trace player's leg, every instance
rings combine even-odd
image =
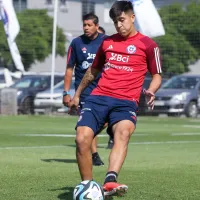
[[[95,166],[99,166],[104,165],[104,164],[99,155],[97,151],[97,139],[98,141],[97,137],[94,137],[93,141],[92,142],[91,148],[92,158],[92,164]],[[81,111],[84,107],[85,103],[85,98],[82,98],[81,97],[79,106],[78,111],[78,112],[80,116]]]
[[[107,147],[107,149],[112,149],[114,145],[114,138],[110,136],[109,139]]]
[[[127,154],[128,144],[130,138],[135,129],[135,127],[134,123],[128,120],[124,120],[117,123],[113,126],[114,138],[114,145],[112,150],[110,154],[109,160],[109,164],[108,171],[114,171],[117,173],[119,173]]]
[[[114,145],[110,154],[109,161],[109,165],[104,184],[105,195],[111,195],[117,192],[120,196],[121,195],[126,192],[128,188],[126,185],[117,183],[117,177],[119,173],[127,154],[128,144],[130,138],[135,129],[135,127],[134,123],[128,120],[124,120],[115,124],[112,129],[114,133]]]
[[[99,155],[97,151],[97,148],[98,136],[97,136],[93,139],[91,147],[92,157],[92,162],[94,166],[99,166],[104,165],[104,164]]]
[[[98,137],[99,136],[96,136],[93,141],[92,144],[91,150],[92,152],[92,161],[94,166],[99,166],[104,165],[104,164],[99,155],[97,151]],[[108,125],[108,123],[105,123],[103,127],[97,134],[97,135],[103,131]]]
[[[92,154],[97,152],[97,143],[98,139],[99,138],[95,137],[92,142],[91,150]]]
[[[90,96],[87,100],[85,104],[83,109],[81,111],[77,124],[76,128],[77,132],[76,139],[76,144],[77,150],[76,152],[79,169],[82,180],[92,180],[92,164],[91,147],[93,139],[99,131],[103,126],[105,122],[105,117],[107,114],[105,110],[107,106],[101,105],[102,106],[98,105],[103,101],[100,99],[97,98],[99,97]]]
[[[82,181],[83,180],[92,180],[92,168],[91,149],[91,145],[93,140],[94,134],[93,130],[91,128],[84,126],[79,126],[81,127],[77,127],[76,140],[76,156],[80,173]]]
[[[124,192],[129,188],[125,185],[117,183],[117,177],[120,171],[127,154],[127,152],[129,140],[131,136],[135,129],[136,121],[136,113],[138,108],[135,102],[125,100],[113,99],[112,99],[110,100],[113,106],[112,105],[111,110],[109,113],[109,125],[108,132],[112,132],[111,136],[114,135],[114,145],[111,151],[109,159],[109,165],[104,184],[105,195],[110,195],[117,192]]]

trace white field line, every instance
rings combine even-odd
[[[173,133],[170,135],[175,136],[191,136],[200,135],[200,133]]]
[[[200,124],[200,120],[198,119],[192,119],[188,121],[191,122],[199,122]]]
[[[48,148],[46,149],[51,148],[62,148],[67,146],[62,145],[64,146],[60,145],[56,145],[58,146],[31,146],[17,147],[0,147],[0,150],[8,150],[12,149],[10,150],[15,149],[39,149],[39,148],[43,149]]]
[[[200,125],[183,125],[183,127],[188,128],[200,128]]]
[[[185,144],[200,143],[200,139],[199,141],[168,141],[152,142],[132,142],[128,144],[130,145],[151,145],[168,144]],[[37,149],[54,148],[67,148],[67,144],[66,146],[64,145],[56,145],[54,146],[32,146],[16,147],[0,147],[0,150],[4,150],[21,149]],[[107,143],[103,144],[98,144],[98,146],[107,146]]]
[[[150,145],[165,144],[185,144],[196,143],[200,143],[200,139],[199,141],[166,141],[152,142],[130,142],[129,145]],[[98,146],[105,146],[108,144],[98,144]]]
[[[74,138],[77,136],[74,134],[18,134],[20,135],[15,135],[18,136],[34,137],[63,137],[70,138]],[[200,135],[200,133],[171,133],[168,135],[173,136],[185,136]],[[137,136],[141,137],[146,136],[156,136],[156,134],[133,134],[133,136]],[[106,134],[102,134],[98,135],[98,137],[108,137],[108,135]]]

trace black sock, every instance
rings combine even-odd
[[[92,158],[97,157],[99,156],[98,152],[96,152],[92,154]]]
[[[117,173],[113,171],[108,171],[110,172],[107,172],[105,179],[104,184],[108,182],[117,182],[117,178],[118,174]]]

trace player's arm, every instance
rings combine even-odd
[[[161,60],[160,51],[156,43],[154,43],[150,45],[146,52],[147,56],[147,63],[148,69],[152,76],[152,80],[149,87],[145,92],[146,98],[147,98],[147,102],[148,106],[150,106],[153,110],[154,105],[155,95],[156,91],[160,88],[162,80],[162,76],[161,75],[162,71]]]
[[[86,72],[77,90],[75,94],[76,97],[80,97],[81,94],[84,89],[88,87],[88,86],[92,81],[96,79],[97,76],[100,72],[100,70],[95,68],[91,66],[90,66]]]
[[[75,96],[79,98],[82,92],[92,81],[96,79],[97,75],[101,72],[103,67],[104,67],[105,61],[105,55],[103,49],[103,43],[102,43],[98,50],[95,58],[91,66],[89,67],[84,76],[75,94]]]
[[[68,106],[69,102],[71,101],[70,92],[69,93],[71,84],[73,74],[73,70],[75,63],[76,60],[75,47],[73,40],[68,50],[67,61],[67,65],[64,77],[64,83],[63,100],[63,104],[66,106]]]
[[[63,104],[66,106],[68,106],[68,102],[69,103],[71,99],[70,94],[70,89],[73,73],[73,67],[69,65],[67,65],[67,66],[64,77],[64,84],[63,99]]]
[[[150,91],[155,94],[160,87],[161,85],[162,79],[161,74],[153,74],[152,76],[152,80],[148,89]]]

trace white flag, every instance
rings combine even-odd
[[[10,40],[6,40],[8,41],[9,49],[10,47],[10,52],[12,56],[12,58],[14,62],[16,67],[19,71],[24,72],[24,66],[21,60],[21,56],[19,52],[18,48],[15,42],[10,42]]]
[[[12,0],[0,0],[1,8],[1,17],[3,21],[4,25],[4,28],[6,32],[6,35],[9,36],[10,40],[13,42],[18,34],[20,30],[19,22],[18,22],[15,11],[13,5]]]
[[[165,35],[165,32],[164,27],[162,23],[162,21],[158,13],[158,12],[153,3],[152,0],[132,0],[132,1],[134,8],[134,12],[136,16],[136,20],[139,27],[139,31],[143,34],[150,37],[155,37]]]
[[[21,60],[21,55],[20,57],[19,51],[15,42],[15,39],[19,32],[20,28],[19,24],[13,5],[12,0],[0,0],[0,20],[2,20],[4,25],[5,35],[6,33],[8,43],[13,60],[17,69],[23,72],[24,72],[24,68],[23,64]]]

